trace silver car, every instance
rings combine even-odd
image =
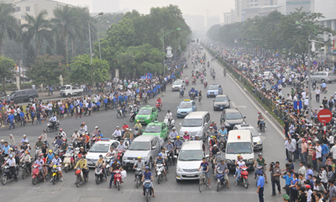
[[[332,83],[335,79],[335,75],[330,72],[316,72],[312,73],[310,77],[312,79],[310,80],[315,80],[317,82],[321,82],[321,83],[325,82]]]
[[[172,91],[180,91],[181,88],[183,84],[183,81],[179,79],[178,79],[174,81],[172,85]]]
[[[217,95],[215,99],[213,101],[213,109],[214,111],[218,110],[222,110],[226,108],[230,108],[230,100],[228,96],[226,95]]]

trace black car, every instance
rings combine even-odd
[[[245,116],[243,117],[239,110],[235,109],[225,109],[222,113],[220,119],[220,123],[221,125],[225,125],[228,131],[233,129],[234,126],[240,124],[244,124],[245,122],[244,118],[245,119],[246,118]]]
[[[12,92],[9,96],[10,98],[14,103],[23,102],[29,101],[30,102],[34,101],[35,98],[38,98],[38,93],[33,89],[27,89],[23,90],[20,90]]]

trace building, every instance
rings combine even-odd
[[[295,12],[297,8],[298,9],[302,8],[302,11],[309,12],[311,11],[311,1],[313,0],[278,0],[278,11],[283,14],[286,15],[290,14],[291,12]],[[316,1],[320,1],[322,0],[318,0]]]
[[[231,9],[231,11],[229,12],[223,13],[224,15],[224,23],[222,24],[226,25],[229,24],[234,23],[236,22],[236,18],[235,14],[236,14],[235,10]]]
[[[92,13],[98,13],[102,12],[107,13],[119,12],[119,0],[92,0],[92,10],[89,11]]]
[[[26,23],[25,19],[24,18],[26,14],[32,15],[32,16],[36,17],[41,11],[46,10],[48,14],[45,18],[50,19],[54,17],[53,13],[54,9],[62,7],[69,4],[67,4],[61,3],[56,1],[48,0],[2,0],[7,3],[11,3],[15,6],[15,11],[14,15],[19,21],[22,24]]]
[[[267,15],[271,12],[277,10],[278,6],[277,4],[277,0],[235,0],[235,9],[236,17],[235,22],[240,22],[244,21],[249,18],[253,18],[256,16],[263,16]]]

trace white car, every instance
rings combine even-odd
[[[172,91],[180,91],[182,84],[183,86],[183,81],[180,79],[178,79],[174,81],[172,85]]]
[[[258,150],[262,151],[263,149],[263,143],[261,139],[261,134],[259,133],[258,132],[254,127],[248,124],[242,124],[240,125],[235,125],[233,129],[236,130],[250,130],[252,134],[253,142],[253,146],[254,150]]]
[[[119,142],[115,140],[111,140],[108,138],[102,138],[102,140],[97,142],[91,147],[86,156],[87,161],[88,165],[89,168],[95,167],[95,165],[98,159],[99,159],[99,155],[101,155],[105,156],[110,149],[110,147],[113,147],[113,149],[116,149],[120,143]]]

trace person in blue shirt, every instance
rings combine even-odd
[[[10,123],[9,131],[13,126],[13,129],[15,129],[14,117],[13,113],[7,116],[9,117],[7,118],[9,123]]]
[[[206,158],[203,158],[199,168],[198,171],[202,168],[202,170],[205,174],[207,180],[208,178],[209,189],[211,189],[211,184],[209,164],[206,160]]]
[[[5,142],[4,145],[3,150],[4,154],[8,154],[10,148],[11,148],[8,144],[8,142]]]
[[[287,171],[287,175],[281,177],[284,179],[285,179],[286,184],[285,186],[286,194],[290,195],[290,186],[292,182],[293,179],[292,174],[290,171]]]
[[[263,177],[263,173],[258,173],[258,177],[259,175],[257,182],[257,189],[258,187],[257,191],[259,198],[259,202],[264,202],[264,190],[265,178]]]
[[[21,126],[25,126],[25,121],[24,117],[25,115],[23,111],[21,111],[19,115],[20,115]]]
[[[227,128],[226,130],[225,126],[221,126],[221,129],[219,131],[219,135],[223,135],[224,137],[225,143],[227,141],[228,135],[227,137],[228,132],[227,134]]]
[[[325,164],[327,155],[329,154],[329,149],[328,145],[327,145],[324,143],[323,142],[321,146],[322,148],[322,159],[323,159],[322,163]]]
[[[149,180],[153,181],[153,177],[151,171],[150,171],[148,166],[145,167],[145,172],[143,173],[142,182],[147,181],[145,180]],[[153,184],[151,182],[151,189],[153,193],[153,197],[155,197],[154,192]],[[145,194],[144,183],[143,185],[143,195]]]
[[[105,111],[109,110],[108,109],[108,99],[109,98],[105,97],[103,103],[104,101]]]
[[[97,101],[96,103],[97,107],[97,111],[99,111],[100,105],[101,104],[100,101]]]
[[[70,105],[71,116],[73,116],[74,112],[74,106],[72,102]]]

